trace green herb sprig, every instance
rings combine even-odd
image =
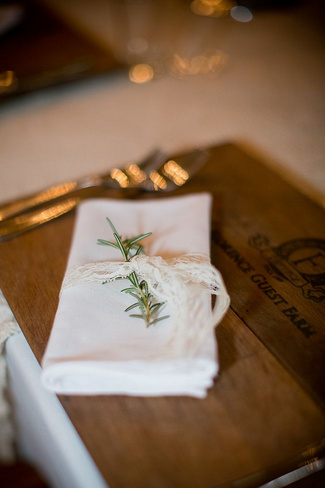
[[[137,300],[136,302],[126,308],[124,312],[128,312],[138,307],[141,313],[137,314],[130,314],[130,317],[143,319],[145,322],[147,327],[156,323],[169,317],[169,314],[161,317],[157,316],[166,302],[155,302],[154,298],[148,289],[148,283],[144,280],[139,281],[137,273],[133,272],[126,277],[132,285],[120,291],[128,294]],[[106,245],[118,249],[121,253],[124,259],[124,261],[129,262],[131,258],[143,252],[143,245],[138,242],[153,234],[151,232],[139,235],[133,238],[121,240],[122,238],[109,218],[105,217],[112,230],[116,242],[112,242],[102,239],[98,239],[97,242],[100,245]]]

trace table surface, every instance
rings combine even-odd
[[[221,373],[207,399],[176,398],[76,397],[64,396],[60,399],[95,461],[112,488],[122,486],[222,486],[240,478],[242,486],[254,486],[321,455],[324,445],[325,420],[322,408],[324,401],[320,363],[313,363],[324,344],[318,305],[303,298],[300,291],[268,274],[266,279],[318,331],[308,341],[297,327],[287,327],[291,320],[263,294],[227,253],[225,242],[264,274],[266,262],[257,248],[249,245],[246,238],[258,233],[269,236],[273,248],[298,237],[324,239],[322,209],[301,193],[322,204],[324,199],[322,90],[323,72],[320,27],[308,8],[303,6],[289,11],[259,12],[250,24],[234,24],[220,47],[229,54],[229,63],[219,76],[195,76],[181,81],[167,76],[146,85],[136,85],[129,82],[126,74],[109,75],[67,88],[43,91],[2,105],[0,115],[1,165],[0,197],[3,201],[27,194],[52,183],[108,168],[139,157],[157,145],[173,153],[192,144],[214,145],[229,140],[235,142],[215,149],[213,162],[186,191],[196,191],[210,187],[219,210],[214,211],[213,260],[223,272],[232,297],[232,307],[217,332],[220,351]],[[73,214],[0,246],[1,286],[37,358],[41,359],[54,316],[74,223]],[[84,0],[78,10],[73,0],[66,11],[75,21],[100,34],[105,43],[104,14],[100,19]],[[301,191],[296,192],[266,168],[271,168]],[[246,173],[255,175],[251,187],[240,184]],[[286,340],[295,345],[290,350],[297,353],[286,354]],[[269,314],[276,331],[267,327]],[[56,261],[49,267],[49,258],[54,252]],[[232,198],[231,185],[240,198]],[[242,286],[245,294],[238,294],[237,286]],[[264,198],[264,207],[257,202]]]
[[[176,193],[210,191],[214,198],[212,221],[212,262],[222,271],[231,299],[231,308],[217,330],[220,358],[220,373],[205,400],[181,397],[139,398],[120,396],[58,396],[94,460],[111,487],[181,486],[192,487],[230,486],[234,481],[241,486],[257,486],[277,476],[322,457],[325,449],[325,396],[323,376],[325,358],[323,320],[325,312],[324,291],[313,285],[317,273],[302,287],[292,279],[292,272],[301,279],[307,276],[300,264],[309,264],[322,254],[325,241],[324,210],[278,177],[259,161],[235,146],[230,144],[211,148],[209,161],[196,177]],[[42,358],[52,325],[70,246],[75,214],[70,214],[52,223],[0,245],[0,285],[38,361]],[[288,256],[282,252],[289,245]]]

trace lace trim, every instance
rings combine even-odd
[[[150,291],[159,302],[166,301],[172,309],[174,320],[173,331],[166,347],[154,358],[179,357],[193,355],[201,345],[209,331],[218,325],[228,308],[230,301],[220,273],[216,268],[212,266],[208,257],[202,254],[188,254],[165,260],[159,256],[152,257],[143,255],[136,256],[128,262],[114,262],[110,261],[90,263],[79,267],[68,269],[62,285],[61,294],[67,289],[76,285],[94,282],[112,281],[127,276],[134,271],[141,278],[147,281]],[[205,291],[218,296],[210,317],[206,317],[206,312],[201,308],[197,295],[198,290]]]
[[[8,400],[7,381],[7,366],[5,354],[5,345],[6,341],[10,336],[19,332],[20,330],[18,325],[14,318],[4,297],[0,289],[0,461],[5,462],[11,462],[15,459],[14,440],[14,429],[12,421],[12,417],[11,406]]]

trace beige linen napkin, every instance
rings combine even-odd
[[[98,282],[80,283],[62,291],[58,308],[47,348],[42,362],[43,370],[42,378],[45,386],[58,393],[75,394],[120,394],[146,396],[175,395],[188,395],[196,397],[204,397],[218,371],[217,347],[213,327],[209,329],[198,349],[194,353],[186,353],[182,356],[161,354],[164,349],[168,351],[169,338],[173,332],[173,311],[167,307],[163,314],[170,314],[169,318],[147,328],[143,320],[130,317],[124,310],[135,301],[120,290],[128,285],[126,280],[118,280],[104,284]],[[123,261],[119,251],[110,247],[97,245],[98,238],[114,241],[112,232],[106,220],[108,216],[124,239],[148,232],[153,234],[143,241],[146,255],[161,256],[166,259],[192,253],[209,255],[211,195],[206,193],[144,201],[134,201],[99,199],[86,201],[79,206],[75,230],[68,263],[67,272],[77,266],[106,261]],[[207,320],[211,319],[211,296],[207,291],[198,290],[194,297],[202,314],[206,314]],[[228,306],[228,297],[221,284],[223,295],[216,298],[221,300],[221,318]]]

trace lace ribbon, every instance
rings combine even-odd
[[[159,302],[166,301],[172,310],[174,322],[171,336],[164,350],[159,353],[159,359],[163,357],[179,357],[193,355],[203,342],[209,331],[219,323],[229,307],[230,300],[220,273],[210,262],[208,256],[201,254],[188,254],[166,260],[159,256],[152,257],[144,255],[135,256],[128,262],[116,262],[110,261],[90,263],[68,270],[62,284],[61,293],[65,290],[76,285],[93,282],[113,281],[127,276],[134,272],[142,279],[147,281],[150,292]],[[199,298],[200,294],[205,291],[212,295],[217,295],[215,306],[208,316]]]
[[[0,291],[0,462],[7,463],[13,462],[15,459],[14,437],[15,438],[14,428],[12,420],[13,416],[12,407],[9,400],[8,387],[8,376],[6,356],[6,341],[12,335],[20,332],[20,329],[7,303],[1,290]]]

